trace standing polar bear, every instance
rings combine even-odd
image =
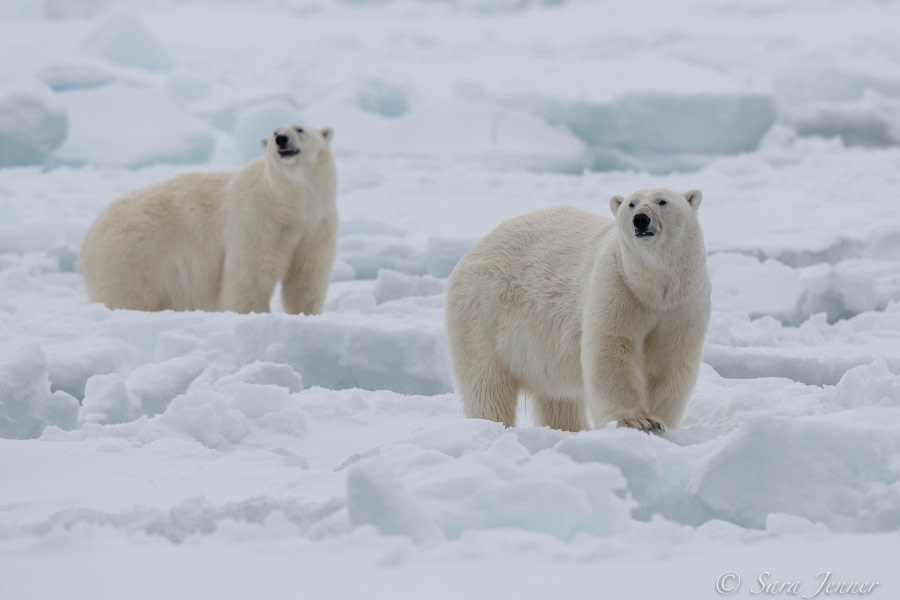
[[[333,130],[283,125],[261,141],[263,154],[237,173],[192,173],[128,194],[108,206],[89,230],[82,246],[80,264],[90,299],[113,308],[159,311],[164,309],[249,312],[267,312],[275,284],[281,280],[283,305],[287,313],[321,313],[335,255],[338,218],[336,206],[336,172],[330,149]]]
[[[711,288],[706,266],[706,252],[697,214],[702,194],[695,189],[684,194],[661,189],[640,191],[626,198],[617,195],[609,201],[615,221],[572,207],[551,208],[510,219],[473,246],[452,272],[447,284],[446,325],[454,373],[467,417],[496,420],[510,427],[515,424],[518,392],[527,393],[532,399],[537,424],[573,431],[589,428],[585,403],[590,409],[596,428],[615,420],[619,425],[657,433],[678,425],[695,380],[710,314]]]

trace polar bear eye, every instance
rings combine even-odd
[[[658,199],[657,201],[658,205],[663,206],[667,204],[667,201],[664,199]]]
[[[633,208],[635,207],[635,203],[634,202],[630,202],[629,204],[629,208]]]
[[[303,129],[298,127],[297,129],[296,127],[296,132],[303,135],[304,131]]]

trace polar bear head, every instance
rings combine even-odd
[[[261,145],[264,155],[270,164],[289,169],[308,167],[314,166],[329,150],[334,131],[330,128],[317,129],[299,125],[284,125],[277,128],[268,136],[262,138]]]
[[[682,194],[665,189],[640,190],[626,198],[616,195],[610,201],[610,207],[616,219],[620,240],[625,244],[659,252],[660,247],[676,247],[682,243],[685,232],[694,228],[697,223],[697,211],[703,197],[699,190],[691,190]]]

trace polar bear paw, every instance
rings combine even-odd
[[[620,416],[616,420],[619,427],[625,427],[639,430],[659,435],[663,433],[667,430],[665,423],[661,420],[652,416],[648,413],[644,411],[639,411]]]

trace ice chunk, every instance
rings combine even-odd
[[[166,71],[172,67],[172,60],[159,42],[146,28],[137,16],[128,12],[117,11],[101,21],[84,42],[85,49],[113,63],[124,66],[141,68],[150,71]]]
[[[718,516],[746,527],[764,527],[769,513],[788,513],[814,522],[820,521],[831,527],[857,529],[873,522],[897,522],[897,514],[890,502],[874,501],[883,488],[897,485],[898,477],[893,458],[900,449],[900,440],[897,436],[898,421],[891,415],[891,420],[874,428],[870,417],[860,426],[844,418],[838,419],[793,421],[768,417],[745,421],[722,448],[711,456],[697,479],[696,496]]]
[[[65,429],[71,429],[76,426],[79,408],[78,401],[70,395],[61,391],[51,392],[47,361],[39,345],[32,344],[0,354],[0,437],[21,439],[38,437],[47,426],[52,425]]]
[[[766,531],[779,535],[801,535],[808,534],[816,529],[816,525],[807,519],[789,514],[777,513],[772,513],[767,516],[765,526]]]
[[[368,525],[374,526],[382,533],[388,535],[406,535],[418,543],[433,543],[443,539],[443,535],[430,517],[416,502],[405,489],[388,464],[378,458],[371,458],[350,468],[346,477],[347,493],[347,506],[353,526]]]
[[[92,338],[55,340],[44,344],[43,349],[47,357],[50,378],[54,390],[62,390],[79,399],[84,399],[86,383],[93,375],[100,374],[127,372],[131,366],[138,361],[133,349],[122,340],[103,337]]]
[[[861,98],[852,102],[836,103],[820,103],[800,108],[792,112],[786,120],[802,135],[816,135],[826,137],[840,137],[847,146],[886,147],[900,144],[900,99],[888,97],[869,91]]]
[[[69,92],[61,97],[69,112],[71,126],[68,136],[56,155],[63,161],[77,164],[86,163],[114,166],[138,167],[158,163],[206,163],[212,155],[215,139],[207,125],[182,111],[170,97],[158,91],[116,84],[95,89]]]
[[[122,423],[130,421],[136,417],[140,404],[140,399],[130,394],[120,374],[116,373],[101,375],[95,375],[88,380],[85,389],[85,395],[80,412],[80,421],[103,424]]]
[[[237,355],[247,364],[257,360],[287,364],[303,376],[304,385],[340,389],[359,387],[371,390],[386,389],[409,394],[439,394],[453,390],[440,322],[416,320],[404,315],[394,318],[386,315],[326,314],[313,318],[300,318],[278,315],[249,319],[236,324],[234,330]]]
[[[492,427],[482,431],[492,436],[477,435],[469,443],[469,448],[458,458],[430,466],[415,490],[416,495],[448,538],[456,539],[466,531],[481,529],[511,528],[548,534],[561,539],[569,539],[579,533],[606,535],[626,529],[630,520],[631,501],[616,493],[625,487],[624,479],[616,467],[595,462],[579,464],[560,452],[544,451],[531,455],[529,449],[521,444],[517,433],[498,431]],[[428,436],[422,435],[417,438],[423,440]]]
[[[243,367],[236,372],[220,379],[216,383],[217,387],[240,382],[264,385],[276,385],[284,388],[293,393],[303,390],[302,377],[288,365],[256,361]]]
[[[889,302],[900,300],[900,263],[893,260],[879,261],[867,260],[847,260],[835,265],[821,265],[799,271],[799,279],[806,288],[799,299],[789,323],[798,325],[814,314],[825,313],[830,324],[842,319],[848,319],[868,311],[883,311]]]
[[[528,76],[524,78],[520,66],[501,56],[485,57],[479,67],[480,79],[467,90],[472,97],[525,110],[549,124],[570,131],[587,149],[586,166],[594,170],[644,169],[656,172],[700,166],[715,155],[745,152],[757,148],[763,136],[777,121],[775,99],[768,90],[721,70],[651,52],[617,53],[612,58],[601,54],[562,62],[543,56],[528,62]]]
[[[427,271],[425,253],[416,247],[403,237],[383,235],[360,234],[341,236],[338,241],[338,252],[342,259],[355,270],[358,279],[375,279],[380,269],[387,269],[413,275],[424,275]]]
[[[417,276],[412,276],[388,269],[379,269],[376,281],[374,294],[378,303],[415,296],[429,296],[441,294],[444,290],[443,282],[429,275]]]
[[[195,356],[171,358],[162,362],[144,364],[137,368],[129,374],[126,382],[130,392],[138,399],[140,414],[153,415],[164,412],[174,398],[186,391],[194,380],[202,373],[207,366],[207,361]]]
[[[45,83],[56,92],[60,92],[99,87],[112,83],[115,79],[114,74],[107,68],[91,63],[74,63],[70,64],[59,64],[48,66],[41,71],[40,76]]]
[[[33,89],[14,89],[0,96],[0,167],[44,164],[66,137],[68,124],[66,112],[50,95]]]
[[[230,405],[227,395],[219,392],[207,391],[199,391],[184,394],[176,397],[165,412],[159,419],[189,437],[210,448],[217,448],[238,442],[246,437],[250,431],[250,422],[244,414]]]
[[[876,406],[893,407],[900,406],[900,377],[892,372],[883,358],[878,358],[869,364],[856,367],[847,371],[838,383],[835,390],[834,401],[837,406],[847,408],[866,406]]]
[[[449,276],[457,263],[466,253],[473,244],[474,240],[462,240],[433,237],[428,240],[426,252],[426,261],[429,274],[439,278],[445,278]]]
[[[407,114],[410,109],[409,92],[400,86],[386,81],[371,79],[364,82],[358,96],[359,106],[364,110],[389,118],[398,118]]]
[[[552,121],[563,122],[594,147],[602,148],[607,146],[638,155],[677,154],[728,154],[752,150],[757,146],[764,133],[776,122],[774,103],[769,95],[743,94],[722,95],[701,93],[680,95],[660,92],[626,94],[606,104],[559,106],[548,109]]]

